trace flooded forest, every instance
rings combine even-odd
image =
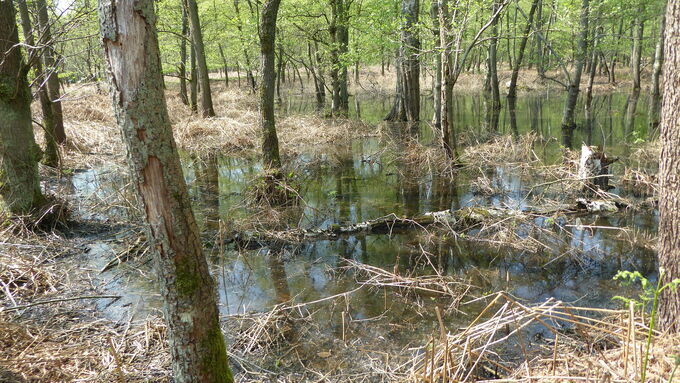
[[[680,0],[65,0],[0,0],[0,383],[57,382],[291,382],[602,382],[680,383]]]

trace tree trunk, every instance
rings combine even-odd
[[[583,68],[586,57],[588,46],[589,10],[589,0],[582,0],[580,20],[580,32],[577,51],[575,55],[574,71],[571,77],[568,87],[568,93],[566,101],[562,120],[563,142],[564,146],[571,148],[573,144],[571,139],[575,126],[575,114],[576,104],[578,97]]]
[[[246,80],[250,87],[251,91],[255,92],[256,86],[256,82],[252,71],[250,54],[245,43],[245,39],[243,35],[243,23],[241,18],[239,5],[241,1],[237,0],[234,0],[234,5],[236,17],[236,26],[239,33],[239,37],[243,51],[245,60]]]
[[[453,41],[450,41],[450,36],[453,32],[451,19],[448,6],[448,0],[439,0],[440,45],[442,48],[441,52],[442,74],[441,76],[442,80],[440,108],[442,136],[442,145],[448,157],[453,160],[457,159],[457,139],[452,121],[452,117],[453,113],[452,108],[452,95],[454,83],[454,69],[451,60],[452,47]]]
[[[63,112],[61,103],[60,86],[58,77],[57,64],[54,55],[54,45],[51,34],[50,23],[48,16],[48,9],[45,0],[36,0],[36,5],[38,9],[38,18],[40,33],[39,43],[44,46],[43,53],[43,59],[47,88],[51,103],[54,129],[54,138],[57,144],[64,144],[66,140],[63,121]]]
[[[439,19],[439,6],[438,1],[433,1],[431,7],[430,11],[433,24],[433,29],[435,48],[435,54],[434,58],[435,62],[435,72],[433,78],[433,104],[434,110],[433,123],[435,132],[440,133],[441,131],[441,121],[442,117],[441,113],[442,75],[442,68],[441,43]]]
[[[14,10],[11,0],[0,1],[0,52],[3,58],[0,62],[0,122],[0,190],[0,194],[3,198],[5,204],[11,213],[23,215],[42,204],[44,200],[40,187],[40,181],[38,171],[38,162],[41,155],[40,149],[35,142],[30,107],[31,95],[26,76],[28,68],[24,65],[21,54],[21,50],[17,48],[19,43]]]
[[[314,44],[314,52],[313,59],[310,55],[310,62],[314,64],[311,64],[312,68],[315,64],[317,68],[315,76],[316,92],[317,108],[322,109],[325,103],[326,91],[326,86],[324,76],[324,71],[322,59],[321,54],[319,51],[317,41]]]
[[[275,72],[276,80],[276,96],[278,104],[282,104],[282,100],[280,92],[281,81],[285,81],[284,76],[283,53],[284,55],[283,49],[283,45],[279,38],[278,47],[278,63],[276,67],[276,74]]]
[[[201,112],[203,117],[210,117],[215,116],[211,94],[209,76],[201,28],[196,0],[186,0],[189,19],[191,27],[191,33],[195,55],[197,63],[199,79],[201,83]]]
[[[229,368],[225,343],[220,327],[215,286],[202,250],[199,232],[191,207],[164,97],[159,47],[155,25],[156,19],[152,0],[101,0],[99,8],[103,49],[110,81],[114,112],[126,145],[133,183],[136,187],[149,227],[151,246],[155,262],[168,330],[169,345],[172,359],[173,377],[176,382],[234,382]]]
[[[519,50],[512,69],[511,79],[509,84],[507,97],[508,103],[508,107],[510,118],[511,131],[517,136],[519,132],[517,125],[516,114],[516,95],[517,83],[520,67],[521,67],[530,31],[531,31],[534,14],[538,6],[539,0],[533,0],[528,16],[527,23],[520,41]]]
[[[650,97],[649,120],[649,127],[653,130],[657,129],[660,123],[661,95],[661,86],[660,81],[664,59],[664,40],[666,19],[664,14],[661,19],[659,37],[655,50],[652,78],[652,88]]]
[[[329,32],[331,40],[331,50],[330,54],[332,93],[332,101],[331,110],[332,114],[339,114],[346,115],[349,107],[348,99],[347,76],[347,65],[341,62],[342,56],[348,52],[348,14],[347,5],[344,0],[331,0],[331,19],[329,25]]]
[[[221,58],[223,62],[223,67],[225,78],[225,87],[229,88],[229,83],[228,66],[226,58],[223,51],[222,44],[218,44],[219,51]]]
[[[586,90],[584,106],[585,112],[585,120],[587,135],[587,146],[592,144],[591,140],[594,121],[594,116],[592,108],[592,104],[593,98],[592,94],[598,61],[599,53],[596,48],[598,43],[597,39],[593,39],[593,45],[590,59],[588,81]],[[598,35],[601,35],[601,28],[598,28]]]
[[[265,169],[280,169],[281,165],[275,122],[274,108],[275,84],[276,77],[275,70],[275,58],[276,22],[280,0],[267,0],[263,5],[260,23],[261,68],[260,101],[259,99],[260,116],[260,127],[263,133],[263,141],[262,145],[263,155],[263,162]]]
[[[184,105],[189,105],[189,101],[187,93],[186,78],[187,45],[187,39],[190,38],[189,32],[187,15],[186,11],[186,7],[182,6],[182,35],[180,43],[180,61],[178,70],[179,74],[180,88],[180,99]]]
[[[348,73],[348,65],[344,63],[349,50],[349,8],[350,2],[345,0],[337,0],[339,7],[339,22],[337,26],[337,40],[339,44],[339,51],[340,59],[342,63],[339,74],[339,107],[342,114],[346,116],[349,110]]]
[[[33,65],[36,79],[36,89],[39,99],[43,116],[42,122],[44,131],[45,147],[43,161],[46,166],[59,167],[59,159],[58,146],[55,139],[55,128],[52,104],[44,81],[44,76],[42,63],[38,56],[39,54],[38,49],[32,49],[29,47],[35,47],[35,40],[33,34],[29,10],[25,0],[19,0],[18,3],[24,37],[27,47],[29,65]]]
[[[537,71],[539,78],[543,79],[545,77],[544,64],[543,66],[544,58],[543,60],[544,49],[542,43],[543,42],[541,38],[536,38],[537,61],[536,64]],[[538,33],[542,33],[543,21],[543,1],[539,0],[539,4],[537,12],[536,24],[536,28],[535,28]]]
[[[665,270],[664,283],[680,277],[680,36],[677,32],[680,27],[680,0],[668,0],[666,19],[668,30],[665,37],[665,50],[664,55],[666,59],[663,75],[664,90],[663,95],[661,127],[661,136],[662,148],[659,173],[660,188],[659,209],[660,217],[659,222],[659,266]],[[673,291],[667,288],[662,295],[659,310],[659,323],[662,330],[678,333],[680,329],[680,290]]]
[[[198,76],[196,64],[196,55],[194,45],[192,41],[190,52],[190,107],[193,112],[197,112],[198,108]]]
[[[539,0],[533,0],[528,16],[527,23],[520,41],[519,51],[518,52],[512,70],[511,78],[507,96],[508,99],[516,99],[516,90],[518,77],[529,35],[530,31],[531,31],[534,14],[538,6]]]
[[[488,59],[489,81],[491,96],[491,104],[489,116],[489,126],[491,130],[495,132],[498,130],[499,114],[501,109],[499,83],[498,77],[497,64],[498,59],[497,57],[498,35],[498,18],[495,18],[491,26],[491,35],[488,52]],[[491,10],[492,14],[496,13],[499,6],[498,0],[494,0],[494,2]]]
[[[397,81],[395,103],[391,113],[386,118],[386,120],[393,121],[406,121],[412,123],[417,123],[420,119],[420,87],[419,83],[420,77],[420,63],[419,59],[420,47],[420,42],[416,27],[418,23],[419,9],[419,0],[402,0],[402,4],[401,11],[403,18],[401,29],[401,44],[397,58]]]
[[[633,46],[631,60],[631,66],[633,85],[633,91],[639,91],[641,87],[641,66],[642,44],[644,29],[644,22],[641,16],[637,16],[635,19],[635,24],[633,40]],[[644,12],[643,7],[637,11],[640,12]]]

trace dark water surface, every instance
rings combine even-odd
[[[655,252],[628,240],[628,234],[633,231],[656,235],[658,220],[657,212],[626,212],[604,217],[588,216],[576,222],[561,222],[560,229],[549,239],[522,226],[516,229],[521,240],[530,241],[530,237],[545,241],[549,246],[535,251],[519,250],[505,246],[498,247],[462,238],[433,239],[421,232],[357,236],[315,241],[273,252],[268,249],[238,251],[217,245],[216,229],[220,220],[228,227],[238,218],[250,214],[243,204],[246,183],[259,174],[261,167],[258,163],[231,157],[196,158],[189,153],[184,156],[183,165],[198,221],[208,241],[208,251],[217,275],[223,315],[264,310],[282,301],[307,302],[355,289],[357,274],[338,269],[346,258],[392,271],[396,268],[403,274],[442,274],[461,277],[476,286],[475,295],[504,290],[530,303],[543,301],[550,297],[584,306],[615,307],[612,296],[635,293],[611,280],[618,270],[637,270],[653,278],[655,271]],[[525,207],[525,197],[530,188],[542,180],[528,180],[511,168],[499,166],[486,170],[487,177],[504,193],[489,196],[477,194],[472,186],[473,179],[464,174],[452,181],[430,174],[405,174],[397,153],[385,151],[378,138],[356,140],[348,147],[327,156],[326,161],[309,168],[301,167],[300,188],[304,209],[297,222],[301,227],[312,228],[359,222],[393,213],[399,216],[411,216],[427,212],[471,206]],[[627,94],[606,94],[594,98],[594,119],[590,125],[580,121],[571,142],[604,146],[609,153],[625,157],[636,143],[651,138],[647,126],[645,97],[641,97],[635,119],[626,123]],[[539,153],[547,163],[561,162],[563,136],[560,127],[564,96],[560,91],[521,96],[518,100],[517,132],[511,132],[507,110],[501,111],[499,134],[535,132],[554,141]],[[396,292],[371,291],[366,289],[351,295],[347,303],[353,319],[374,318],[389,309],[390,321],[422,322],[422,333],[403,334],[406,343],[431,332],[432,318],[419,316],[407,305],[393,305]],[[484,121],[484,99],[482,95],[458,95],[455,99],[455,126],[459,133],[471,137],[485,137],[489,133]],[[351,105],[350,115],[372,124],[380,123],[390,107],[390,98],[359,96]],[[145,297],[134,305],[158,307],[158,296],[143,293],[155,291],[152,285],[128,281],[115,286]],[[101,193],[96,170],[75,174],[72,185],[82,193]],[[313,99],[291,96],[280,107],[280,113],[314,113]],[[462,324],[471,319],[479,306],[462,308],[470,315],[453,314],[447,319]],[[433,140],[429,124],[421,124],[420,139],[425,142]],[[423,97],[423,116],[430,116],[431,102]],[[420,298],[423,304],[446,304],[438,300]],[[304,154],[294,161],[301,164],[313,161]],[[335,312],[330,310],[325,314],[330,322]],[[539,220],[533,224],[545,227],[550,224]]]

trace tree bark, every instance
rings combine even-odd
[[[397,59],[398,71],[395,101],[394,107],[386,119],[390,121],[401,121],[415,123],[420,120],[420,62],[419,58],[420,48],[420,41],[417,30],[419,11],[419,0],[402,0],[401,11],[403,19],[401,29],[401,44]]]
[[[349,107],[348,97],[347,74],[347,65],[341,61],[348,50],[348,4],[343,0],[330,0],[331,12],[331,19],[329,25],[329,32],[331,40],[330,59],[331,69],[332,101],[331,110],[332,114],[337,114],[346,115]]]
[[[240,0],[234,0],[234,5],[236,17],[236,26],[239,33],[239,37],[242,47],[245,59],[246,81],[250,85],[250,89],[254,92],[256,88],[256,82],[252,71],[250,54],[245,43],[245,39],[243,35],[243,24],[242,19],[240,13]]]
[[[192,41],[190,49],[190,107],[193,113],[198,111],[198,77],[196,61],[196,55],[194,45]]]
[[[660,189],[659,211],[660,215],[659,224],[659,266],[665,270],[664,283],[680,277],[680,32],[680,0],[669,0],[666,13],[667,31],[665,37],[665,48],[664,55],[666,59],[663,75],[664,88],[662,105],[661,134],[662,148],[659,173]],[[662,295],[659,310],[659,323],[662,330],[673,332],[680,332],[680,292],[666,289]]]
[[[46,84],[51,104],[54,129],[54,138],[57,144],[64,144],[66,140],[63,121],[63,112],[61,103],[60,86],[56,61],[54,57],[54,43],[52,39],[47,5],[45,0],[36,0],[36,5],[38,9],[38,20],[40,32],[39,43],[44,46],[43,51],[43,60],[46,77]]]
[[[197,63],[199,79],[201,83],[201,112],[203,117],[211,117],[215,116],[211,94],[209,75],[206,58],[204,44],[196,0],[186,0],[189,19],[191,27],[191,33],[195,55]]]
[[[182,34],[180,44],[180,61],[178,70],[179,74],[180,88],[180,99],[184,105],[189,105],[189,100],[187,92],[186,79],[186,72],[187,50],[187,39],[190,38],[188,24],[188,20],[186,11],[186,7],[182,4]]]
[[[568,93],[564,109],[562,121],[563,141],[564,146],[571,148],[573,145],[571,138],[573,137],[573,131],[576,127],[575,120],[575,112],[583,69],[587,53],[588,45],[589,11],[589,0],[582,0],[580,20],[580,32],[577,51],[575,55],[574,71],[568,85]]]
[[[452,32],[452,25],[448,1],[450,0],[439,0],[439,15],[440,35],[442,80],[440,109],[442,136],[442,144],[446,154],[450,159],[454,160],[458,158],[457,147],[457,139],[452,121],[452,117],[453,113],[452,108],[452,94],[455,81],[453,64],[451,58],[453,41],[450,41]]]
[[[536,50],[537,54],[536,67],[539,78],[543,79],[545,76],[545,72],[543,63],[544,61],[543,57],[544,53],[543,43],[542,39],[537,37],[536,40]],[[539,33],[544,33],[542,32],[543,22],[543,1],[539,0],[539,5],[538,5],[536,21],[536,26],[535,30]]]
[[[0,181],[0,193],[6,206],[11,213],[23,215],[42,204],[44,200],[40,187],[38,164],[41,154],[40,148],[35,142],[30,107],[31,95],[26,76],[28,68],[24,65],[20,50],[14,9],[11,0],[0,1],[0,52],[3,58],[0,62],[0,122]]]
[[[275,71],[275,57],[276,23],[280,0],[268,0],[263,4],[260,25],[261,69],[260,101],[259,99],[260,117],[260,127],[263,133],[263,141],[262,145],[263,155],[263,162],[265,169],[274,169],[279,170],[281,166],[277,136],[275,124],[274,103],[276,74]]]
[[[528,16],[527,23],[520,41],[519,50],[512,69],[511,78],[507,96],[508,99],[516,99],[516,94],[517,82],[520,68],[523,60],[524,54],[528,39],[532,26],[533,19],[540,0],[533,0]]]
[[[650,117],[649,121],[649,125],[652,130],[657,129],[660,123],[661,102],[662,98],[661,93],[661,86],[660,82],[664,58],[664,41],[666,20],[665,14],[661,17],[659,37],[655,49],[652,79],[652,87],[650,98],[650,106],[649,113]]]
[[[633,40],[633,47],[631,59],[631,66],[633,85],[633,91],[639,91],[641,87],[641,66],[642,44],[644,29],[644,21],[640,15],[635,18],[635,24]],[[638,11],[639,15],[645,10],[642,6]]]
[[[439,5],[438,1],[433,1],[431,6],[430,13],[433,24],[433,29],[432,31],[434,36],[435,50],[434,61],[435,59],[435,72],[433,78],[433,105],[434,109],[433,122],[435,132],[441,132],[441,121],[442,117],[441,112],[442,71],[441,40],[440,34],[439,13]]]
[[[227,62],[226,57],[223,51],[222,44],[218,44],[219,51],[221,58],[223,62],[223,68],[225,76],[225,87],[229,87],[229,83],[228,66]]]
[[[42,121],[44,133],[45,145],[43,163],[48,166],[55,167],[59,166],[59,157],[58,146],[55,139],[55,127],[52,103],[50,99],[44,79],[44,75],[42,63],[40,59],[38,50],[34,48],[27,48],[27,52],[29,57],[28,62],[33,66],[36,79],[36,89],[39,99],[43,116]],[[27,47],[35,47],[35,43],[28,6],[25,0],[19,0],[18,5],[24,37]],[[35,59],[31,59],[32,55]]]
[[[511,131],[517,136],[519,133],[516,116],[516,104],[517,82],[520,68],[523,60],[524,54],[528,39],[532,26],[533,19],[540,0],[533,0],[528,16],[527,23],[523,32],[520,42],[519,50],[512,69],[510,84],[509,84],[507,97],[509,114],[510,114],[510,119]]]
[[[132,179],[138,193],[149,228],[149,235],[168,328],[168,337],[172,360],[173,377],[176,382],[234,382],[229,368],[225,343],[220,327],[215,284],[210,274],[190,202],[165,102],[154,8],[152,0],[101,0],[99,6],[102,42],[109,80],[114,112],[126,146]]]
[[[499,116],[501,108],[499,84],[497,66],[498,57],[497,59],[498,34],[498,18],[494,18],[491,27],[491,35],[488,52],[488,74],[491,97],[491,103],[489,113],[489,126],[492,132],[498,131]],[[492,15],[496,13],[499,6],[498,0],[494,0],[491,10]]]

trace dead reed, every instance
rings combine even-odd
[[[576,381],[611,382],[629,382],[638,380],[642,363],[642,348],[648,329],[643,315],[633,310],[617,310],[575,307],[550,298],[542,304],[530,306],[523,304],[503,291],[486,298],[491,301],[465,329],[453,331],[447,328],[444,323],[440,323],[440,337],[434,336],[413,359],[409,381],[420,382],[544,382],[572,382]],[[647,374],[656,382],[666,382],[676,364],[674,353],[679,339],[655,332],[652,339],[653,349]]]

